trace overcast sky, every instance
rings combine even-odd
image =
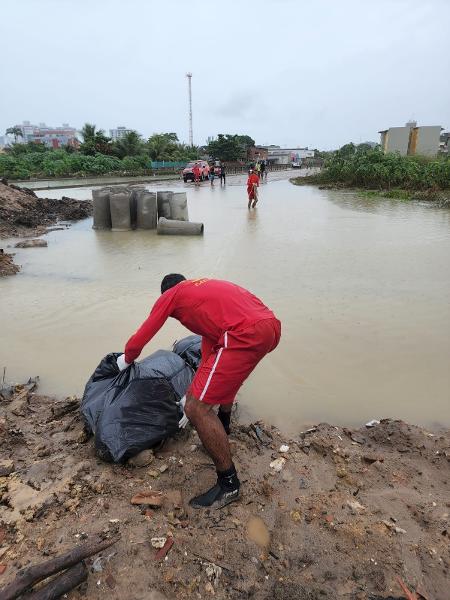
[[[219,2],[182,0],[1,0],[2,42],[0,56],[1,91],[0,96],[0,135],[8,127],[26,120],[56,125],[67,122],[79,129],[87,121],[107,130],[120,124],[135,129],[146,137],[155,132],[175,131],[183,142],[188,140],[187,71],[193,72],[194,144],[204,144],[207,137],[221,133],[249,134],[260,144],[296,145],[330,149],[351,141],[379,140],[378,130],[416,119],[420,124],[450,126],[450,0],[230,0]]]

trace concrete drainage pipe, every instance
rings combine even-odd
[[[110,230],[112,226],[110,207],[110,188],[103,188],[92,191],[93,203],[93,229],[98,230]]]
[[[136,195],[137,199],[137,228],[142,229],[155,229],[157,226],[157,204],[156,193],[148,191],[144,189],[145,190],[139,190]]]
[[[203,235],[204,229],[204,224],[178,220],[171,220],[161,217],[158,222],[157,229],[157,233],[160,235]]]
[[[110,196],[110,204],[112,228],[113,231],[126,231],[131,230],[131,194],[126,191],[119,191],[117,192],[111,191]]]
[[[188,211],[187,198],[186,192],[182,192],[178,193],[173,193],[171,197],[169,197],[170,214],[170,218],[174,220],[185,221],[189,221]]]
[[[170,200],[173,195],[173,191],[157,191],[157,200],[158,216],[159,218],[163,217],[167,219],[172,219],[170,204]]]

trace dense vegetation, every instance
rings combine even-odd
[[[315,183],[340,184],[350,187],[358,187],[366,189],[391,190],[397,188],[405,190],[450,190],[450,161],[447,157],[430,158],[415,156],[403,156],[393,153],[384,154],[379,148],[370,148],[365,145],[357,146],[353,144],[347,144],[326,159],[323,171],[313,179]],[[303,183],[312,182],[312,178],[307,178]]]
[[[201,150],[210,157],[230,161],[245,159],[248,147],[253,146],[254,142],[251,137],[244,135],[219,135],[217,139],[210,142],[206,148],[193,147],[180,143],[176,133],[156,133],[146,140],[135,131],[128,132],[123,138],[114,141],[93,124],[86,123],[81,130],[82,142],[76,150],[72,145],[57,149],[50,149],[40,143],[17,143],[22,134],[20,128],[16,127],[9,128],[6,132],[14,136],[15,143],[0,155],[0,176],[9,179],[27,179],[33,177],[54,177],[100,175],[112,174],[123,175],[138,175],[151,173],[153,161],[159,161],[185,163],[199,158]]]
[[[199,157],[199,148],[189,147],[179,142],[176,133],[162,133],[153,135],[146,141],[137,132],[132,131],[120,140],[113,141],[94,125],[85,124],[81,132],[83,140],[78,149],[68,146],[53,150],[41,144],[31,143],[23,144],[15,143],[4,153],[0,155],[0,176],[9,179],[26,179],[32,177],[55,177],[115,174],[137,175],[150,173],[152,161],[173,161],[188,162]],[[15,134],[11,127],[10,133]]]
[[[209,156],[223,161],[230,161],[247,160],[247,149],[255,145],[255,141],[250,136],[244,135],[239,135],[219,134],[217,139],[210,141],[206,149]]]

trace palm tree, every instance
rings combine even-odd
[[[120,158],[124,158],[126,156],[135,156],[143,153],[144,146],[143,141],[141,137],[138,132],[132,130],[119,139],[115,142],[116,150]]]
[[[22,137],[23,139],[23,134],[22,130],[19,126],[15,126],[7,129],[6,132],[7,136],[9,134],[14,136],[14,142],[17,143],[17,139],[18,137]]]
[[[93,141],[95,139],[96,133],[96,125],[94,124],[85,123],[80,132],[82,137],[83,137],[83,142]]]

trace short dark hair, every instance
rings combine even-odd
[[[172,274],[174,273],[166,275],[162,280],[161,285],[161,294],[162,294],[179,283],[187,279],[183,275],[179,274]]]

